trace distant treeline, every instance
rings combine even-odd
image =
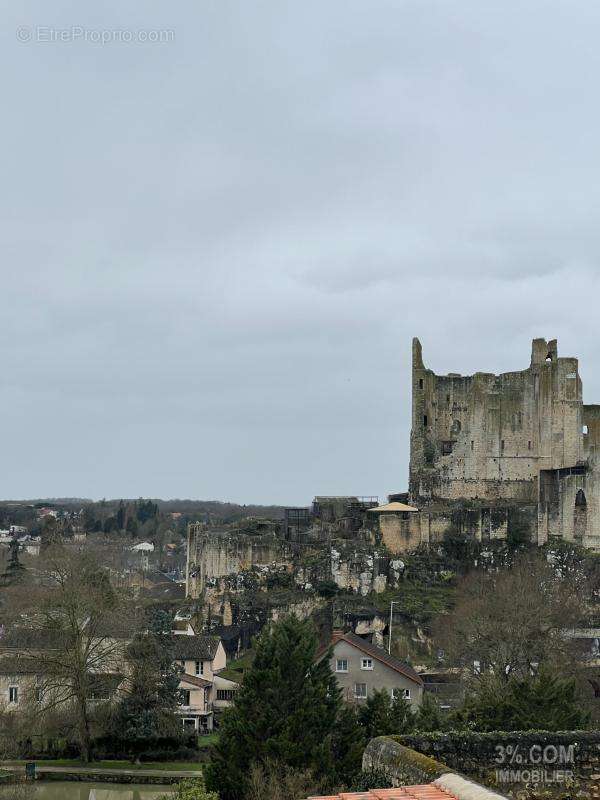
[[[85,509],[85,523],[89,530],[119,530],[126,529],[128,520],[133,517],[140,525],[159,517],[165,518],[172,514],[181,515],[180,522],[197,521],[231,523],[250,517],[255,517],[279,520],[283,518],[283,507],[274,505],[267,506],[254,504],[245,505],[228,502],[181,499],[172,500],[133,498],[104,499],[96,502],[86,498],[39,498],[19,501],[0,501],[0,521],[11,522],[21,521],[25,524],[34,522],[37,509],[44,507],[55,508],[62,511],[75,512]],[[135,528],[132,522],[129,528]]]

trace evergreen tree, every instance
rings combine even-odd
[[[126,511],[125,506],[122,499],[120,500],[117,512],[115,521],[116,529],[120,531],[125,529],[126,521]]]
[[[266,766],[270,762],[296,769],[313,770],[319,775],[332,773],[332,735],[341,706],[340,692],[326,657],[316,662],[317,637],[313,624],[291,616],[266,629],[258,637],[254,662],[246,675],[233,707],[225,712],[220,729],[220,737],[206,771],[207,787],[220,793],[221,800],[241,800],[247,792],[250,767],[255,764]]]
[[[367,739],[386,735],[407,733],[414,727],[414,716],[409,703],[401,697],[391,698],[387,691],[384,689],[380,691],[375,691],[368,698],[366,702],[359,710],[359,720],[364,729]]]
[[[9,559],[5,570],[0,577],[0,583],[4,586],[9,586],[22,581],[24,577],[25,569],[19,558],[19,543],[15,534],[9,548]]]
[[[415,718],[415,726],[416,730],[425,732],[438,731],[444,730],[447,726],[446,721],[437,701],[430,692],[424,692],[422,701]]]
[[[131,681],[130,690],[120,703],[116,712],[113,729],[115,734],[130,743],[133,752],[136,748],[136,743],[149,738],[172,734],[180,729],[175,712],[179,697],[178,691],[180,670],[174,664],[174,658],[171,631],[171,618],[168,613],[159,610],[154,611],[149,622],[149,630],[135,637],[128,650],[128,659],[131,665]]]
[[[132,515],[127,521],[126,528],[127,533],[134,537],[135,537],[138,531],[138,523],[137,519]]]
[[[332,777],[334,785],[343,785],[348,789],[358,780],[362,770],[362,757],[367,741],[363,729],[359,723],[356,710],[351,706],[343,705],[339,712],[335,729],[332,739],[333,773]]]
[[[138,521],[142,524],[154,518],[158,515],[158,505],[149,500],[145,501],[140,499],[137,504],[137,511],[136,513]]]
[[[573,678],[564,678],[546,668],[536,675],[523,678],[514,677],[505,682],[500,682],[492,676],[488,679],[480,682],[475,692],[468,697],[463,707],[453,717],[454,726],[467,726],[481,732],[500,730],[508,731],[521,730],[572,730],[585,729],[589,723],[589,715],[581,706],[579,692],[576,682]]]

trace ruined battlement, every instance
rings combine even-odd
[[[535,532],[543,542],[549,535],[564,535],[600,544],[600,518],[594,526],[570,525],[575,512],[563,509],[561,497],[570,496],[569,479],[573,484],[580,508],[595,480],[593,467],[600,448],[600,406],[584,406],[577,358],[559,357],[557,341],[539,338],[532,341],[530,365],[526,369],[499,374],[478,372],[468,377],[456,374],[438,375],[424,365],[421,343],[415,338],[413,342],[412,377],[412,420],[409,483],[410,501],[420,507],[468,501],[477,505],[538,504],[542,511],[540,522],[544,530]],[[542,509],[547,501],[553,508],[552,523]]]

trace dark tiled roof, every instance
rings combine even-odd
[[[344,641],[396,671],[420,685],[423,685],[423,681],[417,672],[408,664],[392,655],[388,654],[385,650],[370,643],[353,633],[334,633],[332,640],[333,647],[338,641]]]
[[[179,660],[193,659],[196,660],[211,660],[215,657],[220,641],[219,637],[207,636],[191,636],[184,634],[181,634],[172,636],[174,659]]]
[[[202,688],[212,686],[211,682],[204,679],[200,677],[191,675],[187,673],[183,673],[180,677],[180,681],[189,684]]]
[[[180,600],[185,598],[185,586],[171,582],[165,581],[159,584],[155,584],[148,588],[142,589],[142,594],[146,597],[152,599],[159,600],[163,599],[171,601],[172,600]]]
[[[51,631],[47,629],[38,629],[26,627],[16,627],[5,631],[0,637],[0,651],[4,650],[11,651],[26,651],[30,652],[51,649],[58,649],[64,646],[66,639],[66,634],[59,631]]]
[[[10,655],[0,656],[0,675],[37,674],[35,659],[27,658]]]

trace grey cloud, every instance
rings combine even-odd
[[[190,496],[270,502],[307,503],[314,493],[380,493],[405,487],[410,419],[410,338],[419,334],[427,363],[438,372],[525,368],[533,336],[558,336],[560,353],[580,356],[586,399],[599,399],[597,313],[600,255],[597,78],[599,9],[591,3],[406,0],[307,2],[147,2],[137,5],[26,1],[5,13],[0,63],[5,78],[0,202],[3,316],[0,337],[5,496]],[[175,30],[175,41],[164,45],[19,44],[14,36],[17,25]]]

